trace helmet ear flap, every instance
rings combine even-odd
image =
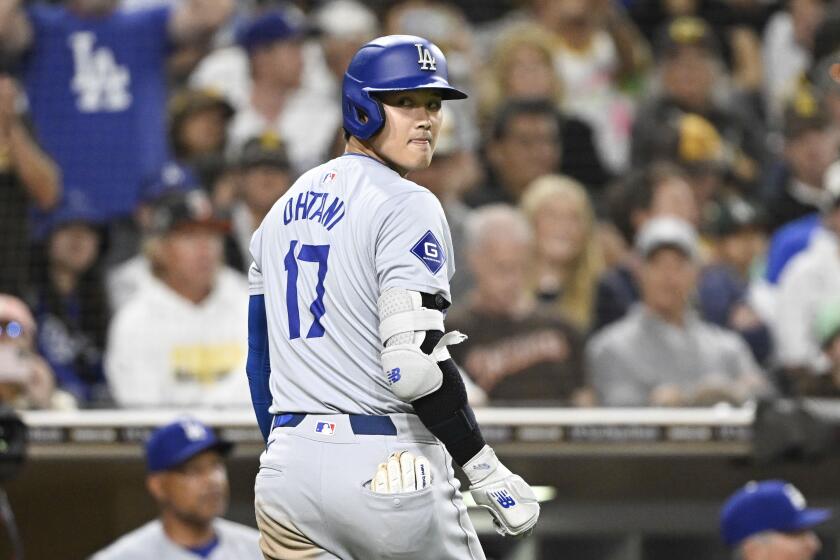
[[[350,135],[355,136],[363,140],[367,140],[379,131],[384,124],[384,112],[380,102],[363,89],[349,90],[345,89],[344,128]]]

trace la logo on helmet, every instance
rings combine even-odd
[[[418,53],[418,64],[420,64],[420,70],[427,70],[436,71],[436,62],[429,49],[420,43],[415,43]]]

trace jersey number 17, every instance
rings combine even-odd
[[[312,245],[302,244],[296,258],[295,253],[298,241],[292,240],[288,251],[284,259],[284,266],[287,273],[286,304],[288,313],[289,333],[290,340],[300,338],[300,314],[298,304],[297,281],[299,272],[298,261],[318,263],[317,282],[315,291],[316,296],[309,309],[313,317],[313,322],[306,334],[306,338],[316,338],[321,337],[326,333],[320,319],[325,315],[324,301],[325,290],[324,283],[328,268],[329,245]]]

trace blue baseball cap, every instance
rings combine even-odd
[[[798,489],[788,482],[780,480],[757,481],[750,482],[731,496],[723,506],[720,518],[721,532],[726,545],[735,546],[750,536],[763,532],[770,531],[788,533],[808,530],[828,520],[831,516],[831,510],[807,508],[805,499]]]
[[[172,193],[184,193],[201,188],[200,183],[191,169],[175,162],[168,162],[162,166],[160,170],[143,184],[140,191],[140,200],[144,203],[152,203],[166,195]]]
[[[308,29],[303,18],[290,9],[279,9],[269,11],[256,17],[245,24],[238,35],[238,41],[240,45],[250,52],[258,47],[278,41],[302,39],[307,33]]]
[[[146,448],[147,467],[150,474],[173,469],[199,454],[208,450],[215,450],[226,456],[231,450],[234,444],[217,438],[213,430],[196,419],[187,417],[168,424],[156,430],[147,441]]]

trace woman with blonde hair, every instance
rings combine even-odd
[[[523,194],[521,206],[533,226],[536,238],[532,288],[539,299],[549,302],[582,332],[589,331],[593,318],[594,298],[597,280],[604,268],[604,261],[597,234],[597,226],[592,205],[586,190],[578,181],[562,175],[545,175],[532,182]]]

